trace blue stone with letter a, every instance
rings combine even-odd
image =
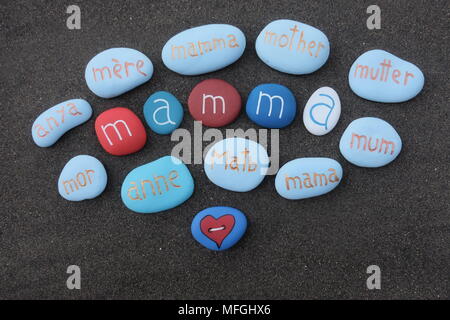
[[[183,118],[184,112],[182,106],[175,96],[165,91],[160,91],[153,94],[149,97],[144,105],[143,110],[145,119],[150,128],[157,134],[165,135],[171,133],[178,128]]]

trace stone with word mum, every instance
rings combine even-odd
[[[333,88],[327,87],[321,87],[314,92],[306,103],[303,114],[303,122],[307,130],[311,133],[318,136],[324,135],[330,132],[336,125],[340,117],[341,111],[341,103],[338,94]]]
[[[155,133],[163,135],[169,134],[179,127],[183,118],[184,113],[182,105],[175,96],[168,92],[162,91],[158,91],[151,95],[144,104],[143,111],[145,119],[148,125]]]

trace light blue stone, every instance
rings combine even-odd
[[[140,213],[155,213],[173,208],[181,204],[190,198],[194,190],[194,181],[186,165],[180,159],[170,156],[165,156],[154,161],[138,167],[132,170],[125,178],[121,189],[121,198],[126,207],[133,211]]]
[[[146,102],[143,109],[145,120],[151,129],[158,134],[164,135],[169,134],[178,128],[183,118],[184,112],[182,106],[175,96],[167,92],[160,91],[151,95]]]
[[[401,151],[402,146],[402,142],[400,137],[394,128],[388,123],[382,119],[371,117],[366,117],[357,119],[351,122],[344,132],[341,138],[339,147],[342,154],[349,162],[361,167],[380,167],[386,165],[395,159]]]
[[[297,21],[289,20],[275,20],[266,26],[257,37],[255,46],[257,54],[262,61],[274,69],[283,72],[296,75],[307,74],[314,72],[323,66],[329,57],[330,49],[330,45],[327,36],[321,31],[311,26]]]
[[[325,194],[337,187],[342,179],[343,173],[342,167],[336,160],[328,158],[300,158],[290,161],[281,167],[276,175],[275,184],[276,189],[279,195],[287,199],[293,200],[309,198]]]
[[[91,91],[101,98],[113,98],[133,89],[138,86],[148,81],[152,77],[153,71],[153,66],[151,60],[142,53],[134,49],[126,48],[112,48],[101,52],[92,58],[87,65],[85,71],[85,77],[87,85]]]
[[[37,117],[32,126],[32,136],[35,143],[40,147],[48,147],[52,145],[65,133],[69,130],[87,121],[92,116],[92,109],[89,103],[82,99],[71,99],[58,104],[48,109]]]
[[[246,40],[245,36],[241,30],[231,25],[223,24],[208,24],[183,31],[170,38],[164,46],[162,52],[162,59],[167,68],[182,75],[198,75],[218,70],[223,68],[237,61],[242,55],[245,49],[246,44]]]
[[[88,199],[92,199],[100,195],[105,189],[107,182],[107,174],[105,169],[101,162],[94,157],[87,155],[78,155],[67,162],[62,171],[58,181],[58,191],[62,197],[70,201],[80,201]]]
[[[246,106],[246,112],[248,116],[252,121],[261,126],[267,128],[282,128],[287,126],[294,120],[296,113],[296,101],[292,92],[285,86],[277,84],[261,84],[254,88],[249,95]]]
[[[422,89],[424,85],[424,76],[422,72],[418,67],[411,63],[401,59],[390,53],[383,50],[371,50],[366,52],[357,58],[351,67],[349,73],[349,84],[354,93],[365,99],[378,102],[391,103],[403,102],[414,98]]]

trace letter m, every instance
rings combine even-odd
[[[379,153],[382,152],[382,148],[384,144],[385,148],[384,154],[388,154],[389,146],[393,147],[391,149],[391,155],[393,154],[395,149],[395,145],[394,142],[386,140],[382,138],[382,141],[379,149]]]
[[[205,114],[206,110],[206,103],[207,99],[208,99],[212,100],[213,114],[216,114],[216,104],[217,100],[220,100],[222,103],[222,114],[225,114],[226,107],[224,98],[221,96],[217,96],[207,95],[203,94],[202,107],[202,114]]]
[[[352,132],[352,136],[350,144],[350,148],[352,149],[354,144],[354,138],[356,138],[358,142],[357,149],[360,149],[361,145],[361,140],[364,139],[363,150],[366,150],[367,142],[367,137],[364,135],[360,135],[353,133]]]
[[[63,185],[66,193],[67,195],[74,191],[79,189],[78,185],[74,179],[70,179],[70,180],[63,181]],[[70,193],[69,191],[67,186],[71,187],[70,188]]]
[[[268,115],[270,118],[272,111],[273,105],[273,101],[274,99],[278,99],[280,102],[280,108],[279,119],[283,118],[282,117],[284,105],[284,99],[280,96],[277,95],[271,96],[268,94],[261,91],[259,93],[258,104],[256,110],[256,114],[259,115],[260,108],[261,104],[262,97],[267,97],[269,100],[269,110]]]
[[[367,65],[363,65],[357,64],[356,69],[355,67],[354,77],[357,77],[358,69],[360,69],[360,78],[367,78],[369,73],[369,67]]]
[[[286,175],[285,177],[286,189],[289,190],[290,190],[290,186],[289,182],[292,182],[293,188],[294,189],[298,188],[297,187],[297,180],[299,184],[299,188],[302,189],[302,184],[301,180],[298,176],[292,177],[290,177]]]
[[[132,134],[126,122],[122,120],[118,120],[113,123],[109,123],[101,126],[102,130],[110,145],[112,146],[113,144],[111,140],[106,131],[107,128],[110,127],[114,128],[114,130],[116,133],[120,141],[123,141],[122,136],[117,126],[120,123],[122,123],[124,127],[125,127],[127,131],[129,136],[132,136]]]

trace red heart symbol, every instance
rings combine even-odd
[[[235,219],[233,215],[228,214],[220,217],[221,218],[216,219],[210,215],[206,216],[201,220],[200,224],[200,228],[203,234],[217,244],[219,249],[224,239],[229,235],[233,228],[235,223]]]

